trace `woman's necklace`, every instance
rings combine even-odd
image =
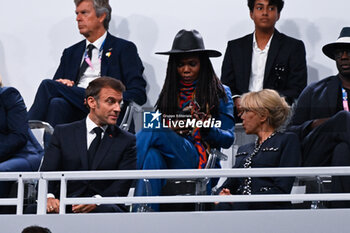
[[[259,145],[259,139],[257,138],[255,142],[255,146],[253,151],[247,158],[243,166],[245,168],[251,168],[252,163],[252,159],[260,150],[260,149],[264,143],[274,136],[275,136],[277,132],[275,131],[261,143]],[[251,188],[252,178],[250,177],[246,177],[243,183],[242,192],[243,195],[251,195]]]

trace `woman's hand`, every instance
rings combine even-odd
[[[178,134],[181,135],[187,135],[191,134],[193,129],[192,128],[176,127],[172,127],[170,128]]]
[[[226,188],[224,188],[224,190],[223,188],[219,194],[220,195],[231,195],[230,190]]]
[[[173,124],[170,124],[170,128],[178,134],[181,135],[188,135],[192,133],[193,128],[191,127],[179,127],[178,124],[179,121],[183,121],[186,125],[187,118],[190,119],[192,118],[191,113],[192,106],[186,106],[181,112],[177,114],[177,118],[173,119],[171,119]],[[181,115],[180,117],[178,116]]]
[[[224,188],[220,191],[219,195],[231,195],[230,190],[226,188]],[[216,205],[220,203],[219,202],[215,202]]]

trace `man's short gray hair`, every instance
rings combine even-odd
[[[105,29],[108,30],[109,26],[109,23],[111,19],[111,15],[112,9],[109,3],[109,0],[74,0],[75,5],[78,6],[81,2],[86,1],[91,1],[93,4],[96,14],[97,17],[99,17],[103,14],[106,13],[106,17],[103,23]]]

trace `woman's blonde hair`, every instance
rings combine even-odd
[[[266,116],[268,124],[275,129],[281,127],[288,117],[290,112],[290,107],[283,97],[282,97],[274,90],[268,89],[264,89],[256,92],[250,92],[243,95],[241,99],[241,106],[243,110],[247,110],[255,112],[262,116]]]

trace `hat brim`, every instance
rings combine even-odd
[[[220,57],[222,55],[221,52],[215,50],[201,49],[195,49],[191,50],[172,50],[164,52],[157,52],[154,54],[163,55],[167,55],[180,54],[197,53],[205,53],[210,57]]]
[[[328,57],[334,60],[335,60],[334,54],[335,50],[340,49],[345,47],[346,48],[350,48],[350,42],[335,42],[325,45],[322,49],[323,53]]]

